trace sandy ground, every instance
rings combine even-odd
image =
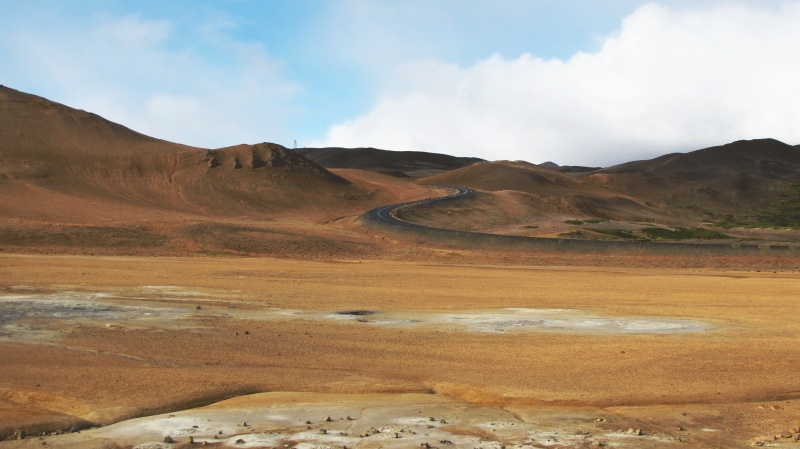
[[[507,266],[378,261],[306,261],[246,258],[162,258],[2,255],[0,263],[0,434],[12,438],[19,429],[30,435],[97,426],[95,430],[1,442],[0,447],[186,447],[186,438],[234,447],[449,447],[585,447],[601,445],[624,447],[735,447],[762,444],[796,448],[800,422],[800,324],[795,316],[800,300],[800,272],[785,261],[775,270],[690,269],[619,267]],[[163,443],[167,435],[177,443]]]

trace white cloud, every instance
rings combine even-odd
[[[607,39],[597,53],[577,53],[567,60],[545,60],[526,54],[512,60],[494,56],[466,68],[434,60],[412,62],[395,72],[393,81],[368,113],[331,127],[320,146],[371,146],[396,150],[423,150],[496,159],[523,159],[538,163],[550,159],[562,164],[605,165],[677,151],[686,151],[739,139],[773,137],[794,144],[800,143],[800,59],[796,58],[800,43],[800,2],[787,2],[776,8],[730,5],[676,10],[654,4],[642,6],[624,20],[620,32]]]
[[[144,21],[136,16],[129,16],[120,19],[106,18],[99,23],[95,25],[94,30],[98,37],[115,41],[115,44],[125,47],[149,47],[157,44],[168,38],[171,31],[171,26],[170,22],[162,20],[158,21]]]
[[[31,92],[71,106],[91,111],[147,135],[186,144],[210,148],[269,140],[287,143],[291,137],[286,126],[292,112],[287,104],[303,91],[300,85],[281,76],[282,63],[271,58],[263,44],[232,39],[225,31],[236,27],[230,20],[220,21],[220,15],[214,14],[210,22],[183,26],[167,20],[149,20],[138,15],[114,16],[95,15],[86,24],[75,20],[52,20],[48,23],[28,24],[0,34],[7,42],[0,78],[11,87],[25,90],[28,85],[42,89]]]

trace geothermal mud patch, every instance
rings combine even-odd
[[[444,331],[498,333],[532,331],[601,334],[662,334],[707,331],[711,325],[701,321],[672,318],[638,317],[601,317],[578,310],[514,308],[457,313],[392,311],[384,312],[363,309],[328,312],[291,310],[245,303],[246,308],[238,309],[235,292],[223,300],[221,294],[211,294],[170,286],[144,286],[122,292],[80,292],[70,291],[42,294],[21,294],[0,296],[0,338],[21,342],[41,342],[57,337],[58,330],[67,325],[83,324],[110,327],[149,328],[185,328],[199,325],[193,318],[213,316],[255,320],[329,320],[387,327],[433,329]],[[195,307],[190,302],[204,303]]]
[[[611,447],[630,448],[653,447],[678,447],[682,445],[682,436],[636,427],[635,421],[602,411],[561,412],[557,417],[528,408],[509,410],[498,407],[472,405],[433,395],[410,394],[392,395],[348,395],[288,393],[264,393],[232,399],[201,408],[131,420],[73,435],[47,438],[51,444],[57,443],[62,447],[99,446],[108,441],[129,445],[137,449],[174,447],[174,443],[191,442],[196,445],[214,445],[218,447],[318,449],[329,448],[478,448],[482,449],[519,448]]]
[[[480,311],[464,313],[441,313],[433,312],[417,313],[362,311],[346,311],[322,317],[337,320],[353,320],[358,322],[383,326],[422,327],[434,327],[444,330],[495,333],[531,331],[613,334],[642,333],[668,333],[705,331],[711,328],[710,324],[694,320],[644,317],[630,318],[612,318],[596,316],[579,310],[561,309],[506,308],[506,309]]]

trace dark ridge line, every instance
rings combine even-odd
[[[439,240],[483,246],[501,245],[541,250],[586,252],[638,252],[675,253],[715,254],[770,253],[770,255],[800,255],[800,245],[776,245],[738,242],[730,244],[682,242],[665,242],[648,240],[626,241],[565,239],[494,234],[472,231],[463,231],[429,226],[403,220],[396,217],[395,211],[408,207],[427,205],[461,199],[474,195],[476,191],[468,188],[445,186],[456,190],[454,194],[382,206],[370,210],[362,214],[359,218],[362,222],[379,226],[388,227],[415,235],[434,238]]]

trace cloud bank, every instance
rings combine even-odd
[[[771,137],[793,144],[800,143],[800,60],[796,56],[800,39],[800,2],[788,2],[773,8],[729,5],[694,9],[674,9],[654,4],[645,5],[623,20],[619,33],[606,39],[598,52],[576,54],[568,59],[542,59],[527,53],[515,59],[493,56],[466,68],[437,60],[413,61],[394,72],[386,90],[367,113],[331,127],[317,146],[370,146],[395,150],[420,150],[496,159],[553,160],[560,164],[609,165],[633,159],[653,157],[670,151],[687,151],[740,139]]]

